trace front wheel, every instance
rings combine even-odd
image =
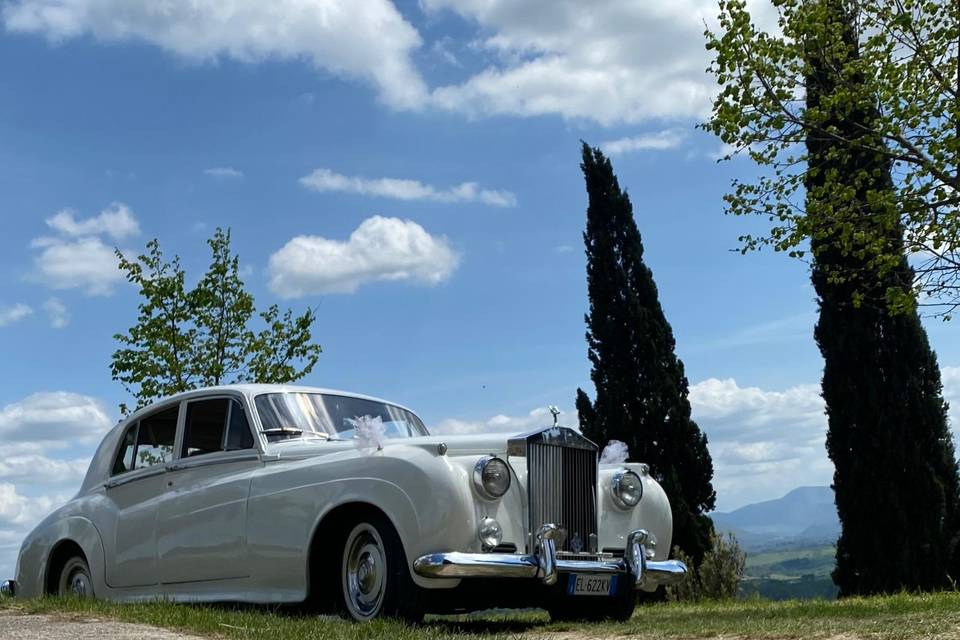
[[[73,556],[65,563],[60,573],[57,592],[59,596],[74,596],[82,598],[94,598],[93,584],[88,564],[81,556]]]
[[[352,619],[359,622],[366,622],[383,616],[398,617],[410,622],[419,622],[423,617],[418,587],[413,583],[399,537],[390,522],[383,517],[372,515],[365,517],[348,531],[344,543],[340,574],[341,592],[341,609]]]

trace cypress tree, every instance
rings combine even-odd
[[[872,126],[879,113],[869,91],[850,91],[850,77],[844,90],[837,74],[850,73],[845,62],[858,55],[857,38],[852,16],[842,0],[820,0],[811,13],[822,27],[805,45],[807,117],[823,119],[807,137],[806,214],[811,224],[812,280],[818,299],[820,313],[814,336],[824,359],[822,390],[828,417],[827,450],[836,468],[833,483],[842,530],[837,546],[837,563],[833,576],[841,595],[882,593],[908,589],[926,590],[946,586],[958,525],[958,470],[946,417],[938,366],[917,313],[890,314],[884,295],[892,285],[909,291],[914,276],[903,253],[903,234],[887,156],[876,151],[884,145]],[[868,265],[866,256],[879,251],[889,257],[894,268],[881,272]],[[863,85],[863,76],[852,79]]]
[[[704,514],[714,508],[715,494],[711,482],[713,470],[706,437],[691,418],[687,381],[682,364],[675,354],[675,339],[661,307],[652,273],[643,260],[643,245],[628,195],[621,190],[609,160],[598,150],[583,144],[582,165],[589,201],[584,236],[590,309],[586,316],[588,353],[592,366],[591,377],[596,389],[596,400],[592,403],[585,392],[578,388],[576,401],[582,433],[602,446],[610,440],[621,440],[629,446],[630,460],[646,462],[668,495],[672,507],[674,543],[698,563],[711,545],[712,521]]]

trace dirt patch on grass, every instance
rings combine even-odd
[[[135,624],[71,615],[30,615],[8,610],[0,610],[0,638],[7,640],[193,640],[200,640],[198,636],[193,636],[145,625]]]

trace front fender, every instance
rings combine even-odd
[[[668,497],[658,482],[649,475],[646,465],[634,463],[601,466],[598,478],[600,499],[599,504],[599,546],[601,550],[606,548],[625,549],[627,535],[633,530],[644,529],[653,534],[656,540],[654,560],[665,560],[669,557],[672,541],[672,512]],[[634,509],[623,509],[614,503],[610,487],[614,473],[621,468],[630,469],[639,475],[643,483],[644,491],[640,502]]]
[[[412,445],[395,444],[373,452],[362,452],[352,446],[333,448],[325,455],[269,463],[254,477],[248,504],[247,538],[252,572],[262,587],[273,588],[281,599],[305,597],[307,590],[307,556],[314,533],[325,516],[340,506],[355,503],[370,504],[384,512],[399,533],[414,580],[419,584],[436,588],[457,586],[457,580],[427,582],[412,573],[412,562],[421,555],[447,548],[466,548],[476,532],[475,515],[469,485],[462,467],[436,451]]]

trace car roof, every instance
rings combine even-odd
[[[372,396],[346,391],[334,389],[299,385],[275,384],[242,383],[199,388],[182,392],[156,400],[125,418],[122,422],[127,423],[164,404],[177,402],[199,396],[212,395],[219,393],[237,393],[250,397],[268,393],[312,393],[341,396],[373,401],[398,407],[416,414],[416,412],[400,404]]]

